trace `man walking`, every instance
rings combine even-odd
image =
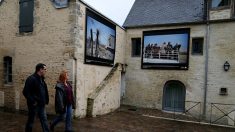
[[[40,63],[36,65],[36,68],[35,73],[28,77],[25,83],[23,94],[27,100],[28,112],[28,118],[25,129],[25,132],[32,132],[32,131],[34,120],[36,113],[37,113],[40,120],[43,132],[49,132],[49,130],[46,112],[45,109],[45,105],[49,103],[49,99],[47,86],[44,80],[44,79],[46,72],[46,65],[41,63]]]

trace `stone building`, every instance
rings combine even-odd
[[[4,65],[0,66],[0,105],[8,108],[26,110],[25,100],[21,92],[23,88],[26,77],[34,72],[35,65],[39,62],[45,63],[48,68],[46,81],[49,85],[50,103],[47,108],[48,113],[54,113],[54,86],[59,73],[63,69],[67,69],[70,74],[70,79],[74,88],[77,106],[74,113],[78,117],[101,115],[117,109],[121,103],[134,106],[160,109],[166,111],[182,112],[196,104],[192,110],[208,117],[210,113],[211,103],[221,103],[220,107],[225,108],[224,104],[235,104],[235,90],[233,90],[235,74],[234,45],[235,40],[234,5],[234,0],[140,0],[136,0],[123,26],[118,25],[82,1],[78,0],[62,1],[64,2],[46,0],[10,1],[1,1],[0,10],[0,58],[0,63]],[[234,105],[229,105],[226,110],[234,109]],[[217,110],[213,115],[219,114]],[[104,35],[104,31],[109,34]],[[24,13],[28,11],[32,13]]]
[[[83,117],[86,115],[88,95],[94,91],[113,68],[111,66],[117,63],[124,63],[124,55],[123,51],[125,42],[124,29],[83,2],[79,0],[63,1],[54,1],[46,0],[42,1],[38,0],[33,0],[7,1],[1,1],[0,10],[0,64],[1,62],[0,71],[0,105],[10,109],[25,110],[26,108],[26,102],[22,92],[26,78],[35,71],[35,65],[40,62],[46,64],[48,70],[46,80],[49,90],[50,100],[46,110],[50,113],[54,113],[54,96],[55,90],[54,88],[60,72],[64,69],[69,70],[70,79],[74,88],[76,99],[76,106],[75,115],[78,117]],[[105,66],[85,64],[85,38],[87,10],[89,10],[94,17],[108,25],[111,25],[115,31],[116,48],[115,56],[110,56],[116,60],[110,63],[110,66]],[[121,65],[117,65],[116,69],[104,86],[102,86],[103,91],[98,95],[94,96],[100,100],[109,100],[109,103],[95,101],[93,112],[106,113],[116,109],[120,104],[120,94],[118,89],[120,89],[121,69],[122,71]],[[103,109],[104,110],[100,111],[100,104]],[[114,99],[109,99],[112,97],[117,97]],[[94,34],[94,41],[96,36]]]
[[[212,0],[208,1],[204,0],[136,0],[123,26],[126,30],[125,61],[128,66],[126,70],[126,92],[123,101],[124,104],[135,105],[141,107],[155,108],[167,111],[184,111],[195,105],[197,106],[191,109],[209,117],[211,109],[211,103],[218,103],[220,109],[226,109],[228,113],[234,110],[235,105],[222,105],[225,104],[235,104],[234,76],[235,74],[234,64],[235,34],[235,25],[234,20],[235,16],[234,9],[234,0]],[[186,29],[190,31],[185,41],[188,49],[186,49],[188,58],[181,62],[175,63],[170,58],[167,62],[161,61],[158,57],[161,51],[157,52],[157,45],[155,48],[154,44],[160,45],[159,50],[163,44],[159,42],[163,38],[166,42],[171,41],[176,45],[178,41],[173,38],[184,32],[180,32]],[[222,114],[218,108],[212,115]],[[152,45],[156,50],[145,50]],[[149,43],[152,36],[153,41],[155,36],[155,43]],[[231,66],[227,70],[227,64]],[[183,44],[180,45],[182,49]],[[168,35],[167,39],[164,38]],[[148,59],[148,64],[146,59]]]

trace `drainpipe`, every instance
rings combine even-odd
[[[75,106],[77,106],[77,68],[78,70],[77,65],[77,59],[74,55],[73,58],[75,64],[74,71],[74,94],[75,102]],[[75,109],[76,109],[76,108],[75,107]]]
[[[209,52],[208,54],[209,50],[210,36],[210,30],[209,15],[209,3],[208,5],[207,0],[205,0],[206,8],[205,7],[206,13],[206,22],[207,20],[206,25],[206,39],[205,50],[206,50],[205,54],[206,52],[205,57],[205,79],[204,83],[205,81],[204,86],[204,96],[203,111],[203,116],[206,117],[206,108],[207,104],[206,106],[207,102],[207,92],[208,86],[207,88],[208,80],[208,68]]]

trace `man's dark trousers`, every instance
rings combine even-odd
[[[45,110],[45,105],[37,105],[35,106],[29,103],[27,103],[28,107],[28,120],[25,128],[25,132],[32,132],[33,125],[36,114],[37,113],[40,120],[43,131],[44,132],[49,132],[48,122],[47,120],[47,116]]]

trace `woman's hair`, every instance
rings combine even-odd
[[[60,74],[58,82],[65,82],[66,80],[66,74],[69,73],[65,70],[63,70]]]

